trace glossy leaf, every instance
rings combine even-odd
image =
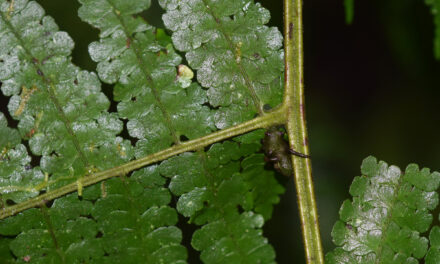
[[[21,139],[19,134],[17,130],[8,127],[8,123],[4,114],[0,112],[0,135],[2,135],[0,138],[0,148],[2,151],[2,157],[7,150],[7,149],[13,147],[19,143],[20,143]],[[4,160],[3,156],[0,160]]]
[[[60,187],[89,173],[113,167],[133,157],[130,141],[115,136],[122,131],[122,124],[117,115],[108,113],[109,101],[100,90],[100,83],[96,75],[80,70],[70,62],[70,53],[74,43],[65,32],[60,32],[52,19],[44,15],[43,9],[34,1],[0,1],[1,20],[0,29],[4,46],[0,51],[2,72],[2,93],[11,97],[8,107],[12,117],[19,120],[18,128],[20,132],[7,128],[3,114],[0,120],[0,132],[9,134],[1,140],[3,152],[0,163],[2,206],[6,206],[6,201],[20,202],[43,191]],[[148,259],[155,263],[185,263],[186,249],[180,245],[181,233],[174,225],[178,221],[175,210],[167,206],[171,198],[167,189],[163,187],[165,180],[151,171],[153,167],[135,173],[123,181],[116,179],[84,189],[81,201],[75,193],[56,200],[50,208],[32,209],[2,221],[0,232],[14,239],[1,240],[8,243],[12,254],[21,261],[35,263],[75,263],[94,261],[93,263],[120,263],[135,254],[138,263]],[[26,147],[19,144],[21,138],[29,141],[29,146],[34,155],[42,155],[40,166],[32,169]],[[128,6],[121,2],[121,7],[133,8],[132,4]],[[171,247],[173,254],[167,252]]]
[[[113,7],[109,6],[105,17],[98,20],[102,25],[106,19],[121,21],[119,26],[112,22],[114,29],[111,34],[104,34],[105,29],[95,23],[89,13],[92,7],[91,3],[106,2],[107,1],[84,1],[79,13],[82,19],[101,29],[101,41],[90,44],[89,51],[93,59],[98,62],[98,74],[103,81],[116,84],[114,92],[115,99],[119,101],[118,110],[120,117],[128,119],[127,127],[130,135],[138,139],[136,156],[143,156],[165,148],[173,144],[179,144],[182,136],[191,139],[202,136],[215,129],[214,124],[214,114],[222,110],[211,110],[207,107],[208,99],[205,90],[190,81],[193,76],[192,69],[181,64],[181,58],[175,53],[167,39],[162,37],[164,32],[157,31],[139,18],[126,15]],[[186,153],[166,161],[160,165],[161,174],[171,178],[169,189],[179,198],[176,205],[177,211],[199,225],[210,224],[229,214],[237,215],[227,225],[239,225],[237,206],[263,214],[266,219],[270,218],[273,204],[279,203],[279,196],[284,190],[276,181],[272,172],[264,172],[263,156],[259,156],[257,164],[253,167],[252,161],[243,175],[239,175],[240,165],[239,159],[261,149],[260,144],[240,144],[229,142],[213,145],[208,152],[201,150],[196,153]],[[254,247],[263,246],[268,247],[267,254],[252,257],[261,261],[274,258],[273,250],[257,228],[253,236],[259,241]],[[238,248],[228,248],[232,254],[241,254],[241,258],[252,255],[242,254]],[[258,136],[247,142],[259,142],[262,138]],[[202,257],[206,263],[213,263],[211,259]],[[220,254],[219,249],[212,252],[203,254]],[[242,227],[239,232],[244,232],[248,227]],[[127,27],[135,23],[137,27]],[[267,187],[274,187],[268,191]]]
[[[389,166],[384,162],[379,162],[373,157],[369,157],[364,160],[361,169],[363,176],[355,178],[350,189],[350,193],[353,197],[352,201],[346,200],[340,210],[340,219],[334,226],[332,233],[334,242],[338,247],[326,255],[326,263],[416,263],[425,256],[428,246],[428,239],[421,234],[428,230],[432,222],[434,216],[429,212],[438,206],[438,193],[434,192],[438,187],[440,182],[440,173],[436,172],[432,173],[427,169],[420,170],[417,165],[412,164],[407,167],[403,174],[397,166]],[[435,255],[436,249],[432,249],[431,255]]]
[[[167,206],[171,198],[169,191],[163,187],[165,180],[158,174],[157,167],[151,167],[135,172],[130,178],[116,179],[110,180],[100,186],[94,186],[85,189],[83,199],[79,199],[75,193],[56,200],[50,208],[33,209],[23,212],[15,217],[6,219],[0,222],[0,235],[17,236],[10,243],[11,252],[19,259],[28,259],[35,263],[138,263],[147,261],[153,263],[185,263],[187,255],[186,250],[180,243],[182,236],[181,231],[174,226],[177,222],[177,215],[174,209]]]
[[[207,103],[206,91],[202,89],[195,83],[191,84],[189,67],[179,64],[183,61],[174,51],[171,44],[159,40],[155,29],[139,17],[133,17],[133,13],[138,13],[147,8],[149,1],[137,1],[137,6],[123,5],[119,7],[111,1],[101,0],[80,1],[83,5],[79,10],[79,16],[85,21],[101,29],[101,41],[90,43],[89,50],[92,59],[98,62],[98,73],[102,81],[109,83],[116,83],[114,94],[116,100],[121,101],[118,105],[119,116],[128,120],[127,126],[129,134],[133,137],[139,139],[137,143],[136,156],[141,157],[168,147],[174,143],[179,143],[182,136],[191,139],[199,137],[211,132],[214,128],[211,110],[202,104]],[[185,77],[179,75],[177,67],[187,69]],[[93,8],[100,8],[101,15],[97,15]],[[187,78],[184,82],[181,78]]]
[[[40,186],[44,186],[46,182],[45,176],[39,168],[34,168],[30,165],[31,159],[24,145],[18,144],[13,149],[4,150],[0,158],[0,181],[1,203],[1,207],[4,207],[8,201],[12,201],[16,203],[24,201],[28,198],[38,195],[40,191]]]
[[[184,141],[199,138],[219,129],[248,120],[258,114],[266,103],[274,107],[281,103],[283,60],[279,30],[265,26],[269,19],[269,13],[257,3],[242,1],[209,4],[215,11],[207,21],[206,28],[191,24],[192,28],[203,31],[186,32],[196,39],[207,33],[222,33],[219,39],[203,39],[198,50],[181,48],[184,43],[175,43],[176,31],[171,39],[165,32],[149,25],[139,14],[150,6],[150,0],[80,0],[79,18],[100,30],[99,40],[88,45],[90,56],[97,64],[97,74],[81,70],[70,62],[74,43],[67,33],[60,31],[52,18],[44,15],[44,11],[36,2],[27,0],[0,0],[0,76],[2,94],[10,97],[8,109],[11,116],[18,121],[18,129],[8,128],[5,117],[0,115],[0,193],[3,208],[15,203],[22,203],[35,196],[58,190],[72,183],[78,185],[78,193],[65,195],[50,202],[44,200],[36,207],[0,221],[0,263],[186,263],[187,251],[181,244],[183,234],[176,226],[179,213],[200,227],[192,236],[192,246],[201,252],[201,260],[206,263],[274,263],[275,252],[262,233],[262,226],[271,216],[272,210],[284,188],[276,181],[274,172],[265,170],[260,141],[264,133],[260,130],[195,151],[182,154],[157,164],[85,188],[81,187],[83,178],[97,176],[91,174],[128,162],[134,157],[143,157]],[[117,103],[117,113],[108,113],[110,102],[101,91],[101,81],[113,85],[113,98]],[[189,66],[183,64],[183,60],[174,49],[173,44],[181,51],[185,51]],[[122,138],[125,124],[131,140]],[[170,206],[173,194],[176,198],[175,209]],[[221,26],[209,22],[223,21]],[[196,75],[202,86],[193,80]],[[217,72],[209,71],[218,66]]]
[[[20,202],[39,194],[39,189],[35,187],[40,184],[44,184],[44,176],[40,169],[34,168],[30,165],[31,159],[25,146],[21,144],[19,144],[21,140],[18,131],[7,126],[7,121],[4,115],[0,112],[0,132],[2,136],[0,138],[0,190],[1,197],[0,201],[1,207],[4,207],[7,201]]]
[[[273,263],[275,255],[273,249],[262,235],[261,228],[266,218],[270,218],[273,205],[279,202],[279,195],[285,191],[275,180],[273,172],[265,171],[263,155],[250,154],[262,147],[257,144],[240,144],[228,141],[222,144],[214,144],[207,152],[187,153],[170,159],[161,163],[159,167],[162,175],[171,178],[170,189],[174,194],[180,197],[177,203],[177,210],[185,216],[190,217],[190,221],[202,227],[193,234],[192,245],[201,252],[201,258],[204,263]],[[238,161],[244,156],[248,156],[242,162]],[[240,212],[240,208],[245,212]]]
[[[186,52],[186,58],[190,66],[197,70],[197,79],[203,87],[208,88],[209,104],[220,109],[215,113],[215,123],[218,128],[225,128],[252,118],[257,113],[262,110],[262,106],[267,104],[274,108],[281,102],[282,94],[282,73],[284,69],[283,63],[282,36],[278,29],[265,26],[270,18],[269,12],[258,3],[245,0],[230,0],[224,1],[202,0],[181,1],[177,0],[159,0],[160,5],[167,11],[163,18],[166,27],[173,31],[172,39],[175,46],[178,50]]]
[[[430,243],[430,247],[427,254],[425,258],[425,263],[428,264],[432,264],[439,263],[440,261],[440,228],[439,226],[435,226],[431,229],[429,237]]]
[[[58,187],[74,181],[93,171],[106,169],[127,161],[133,156],[129,142],[117,136],[122,130],[122,122],[113,114],[107,112],[110,102],[100,90],[100,83],[95,74],[81,70],[70,62],[70,54],[74,44],[67,33],[60,31],[52,18],[44,15],[44,11],[36,2],[23,0],[7,1],[2,0],[0,4],[0,32],[2,44],[0,51],[0,73],[1,89],[4,95],[10,96],[8,107],[11,116],[19,121],[18,128],[22,138],[29,141],[29,146],[33,155],[41,156],[40,169],[48,176],[44,183],[30,187],[28,181],[17,179],[14,184],[21,193],[24,188],[33,194],[40,191]],[[13,188],[9,188],[7,193],[14,192]],[[35,180],[43,177],[35,175]]]

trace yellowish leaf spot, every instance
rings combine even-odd
[[[19,106],[15,112],[14,113],[15,116],[17,116],[21,115],[24,110],[26,105],[29,100],[31,95],[36,91],[38,90],[36,86],[34,86],[30,89],[28,89],[24,86],[23,85],[21,94],[20,96],[21,98]]]
[[[117,149],[119,153],[119,154],[121,157],[125,157],[126,155],[125,148],[123,147],[118,143],[117,145]]]
[[[106,182],[101,182],[101,197],[104,198],[107,196],[106,188],[105,183]]]
[[[78,196],[82,197],[80,196],[82,196],[83,187],[83,183],[82,181],[83,177],[81,177],[77,180],[77,184]]]
[[[177,80],[180,84],[182,88],[186,88],[190,86],[191,83],[194,76],[194,73],[188,66],[181,64],[179,65],[178,66],[178,71]]]
[[[94,151],[95,147],[94,143],[91,143],[89,146],[89,151],[92,152]]]
[[[14,11],[14,1],[16,0],[11,0],[10,4],[8,8],[7,15],[7,17],[8,21],[11,17],[10,15],[12,14],[10,13]]]
[[[238,42],[236,45],[235,50],[235,59],[237,63],[240,63],[241,61],[241,55],[242,57],[241,48],[243,43],[242,42]]]

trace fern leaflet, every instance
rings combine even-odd
[[[50,202],[43,200],[38,208],[30,209],[0,221],[0,250],[3,262],[63,263],[186,263],[186,249],[181,245],[182,233],[176,226],[178,212],[200,227],[192,236],[192,246],[201,252],[201,259],[206,263],[238,262],[243,263],[274,263],[275,253],[262,234],[262,226],[271,216],[273,206],[285,190],[276,180],[273,172],[265,171],[263,154],[256,154],[261,148],[262,131],[257,131],[189,153],[185,153],[158,164],[84,188],[83,179],[95,176],[94,172],[106,170],[140,157],[182,144],[188,139],[196,139],[219,129],[249,120],[256,114],[264,115],[261,107],[266,104],[274,107],[281,103],[283,59],[280,32],[265,26],[269,18],[269,13],[258,4],[243,2],[206,3],[209,8],[203,10],[212,26],[211,33],[221,38],[203,39],[199,50],[183,49],[173,36],[175,46],[187,52],[187,58],[197,71],[198,79],[207,90],[191,80],[194,75],[189,67],[184,65],[165,32],[149,26],[139,14],[150,6],[149,0],[81,0],[80,17],[100,30],[100,39],[89,46],[90,55],[97,63],[97,75],[80,69],[71,63],[72,40],[65,32],[59,31],[55,23],[36,2],[25,0],[0,0],[0,33],[3,46],[0,50],[0,78],[3,94],[11,97],[8,107],[11,116],[19,121],[18,130],[8,128],[4,117],[0,115],[0,133],[8,135],[0,140],[0,191],[3,205],[26,203],[30,198],[77,184],[78,194],[70,194]],[[114,99],[118,102],[117,113],[108,113],[110,102],[102,92],[100,80],[114,85]],[[119,136],[125,122],[129,134],[136,140],[136,146]],[[31,156],[41,156],[40,166],[30,167]],[[176,209],[170,207],[171,196],[170,192],[178,198]],[[188,37],[198,38],[197,32],[186,32]],[[219,49],[222,56],[217,57],[213,49]],[[202,60],[213,64],[201,65]]]
[[[81,179],[91,172],[111,168],[129,160],[134,156],[130,141],[115,136],[122,131],[122,124],[117,115],[108,113],[109,101],[100,90],[100,83],[96,75],[80,70],[70,62],[70,52],[74,44],[66,33],[60,32],[52,19],[44,15],[44,11],[35,1],[1,1],[1,18],[0,31],[6,48],[1,50],[1,66],[2,93],[11,97],[8,107],[12,116],[20,121],[18,127],[22,138],[29,141],[29,147],[34,155],[42,155],[40,167],[29,168],[29,158],[25,145],[16,145],[18,133],[7,128],[2,115],[1,132],[9,132],[8,145],[2,141],[2,160],[0,165],[2,172],[2,201],[21,202],[44,191],[49,191],[77,181],[81,201],[75,193],[58,199],[48,208],[32,209],[1,221],[0,234],[12,237],[2,239],[2,243],[8,243],[12,253],[9,260],[16,258],[22,261],[36,263],[69,263],[80,261],[99,263],[117,263],[130,257],[134,261],[145,258],[157,263],[185,263],[186,251],[180,244],[181,233],[174,225],[178,219],[175,210],[166,206],[171,198],[168,190],[163,187],[165,181],[157,174],[149,173],[154,167],[139,171],[124,180],[116,179],[81,190]]]
[[[268,11],[252,1],[236,0],[219,1],[205,0],[180,1],[176,0],[161,0],[160,3],[167,12],[163,17],[164,23],[173,33],[172,38],[176,49],[186,52],[186,57],[191,67],[197,70],[197,78],[202,86],[208,88],[208,98],[211,105],[219,108],[214,117],[217,128],[224,128],[251,119],[257,113],[263,114],[263,105],[267,104],[274,108],[281,102],[282,94],[282,73],[284,69],[282,45],[282,37],[278,29],[265,26],[271,17]]]
[[[421,170],[414,164],[409,165],[403,174],[397,166],[389,166],[384,162],[379,162],[373,157],[369,157],[364,160],[361,169],[363,176],[355,178],[350,188],[350,193],[353,197],[352,201],[345,201],[340,210],[340,219],[334,226],[332,233],[334,242],[338,247],[326,255],[326,263],[418,263],[418,260],[424,257],[428,248],[428,239],[421,234],[427,232],[433,219],[431,212],[438,204],[438,193],[434,192],[438,188],[440,181],[440,173],[436,172],[432,173],[426,168]]]

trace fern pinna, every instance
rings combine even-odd
[[[439,226],[431,226],[434,218],[431,211],[437,207],[439,200],[437,191],[440,181],[440,173],[436,172],[431,173],[427,168],[420,170],[416,164],[409,165],[403,173],[397,166],[389,166],[383,161],[379,162],[373,157],[369,157],[364,160],[361,169],[363,176],[355,178],[350,188],[350,193],[353,197],[352,201],[346,200],[340,210],[340,220],[334,225],[332,233],[334,243],[339,247],[326,255],[326,263],[419,263],[423,258],[427,264],[440,263],[439,238]],[[430,229],[429,241],[427,237]],[[432,244],[428,251],[429,243]]]
[[[1,21],[0,79],[2,93],[10,98],[8,106],[10,116],[18,121],[18,128],[8,128],[5,116],[1,116],[0,188],[3,211],[0,226],[1,263],[186,263],[187,251],[181,243],[183,233],[176,226],[179,213],[199,227],[192,236],[192,246],[201,253],[200,258],[205,263],[274,263],[275,253],[260,230],[285,189],[277,183],[273,172],[266,170],[260,142],[264,132],[259,130],[212,146],[181,154],[162,162],[132,172],[123,170],[118,177],[90,185],[90,180],[100,173],[127,162],[209,134],[217,130],[238,124],[262,113],[262,106],[268,104],[275,108],[281,101],[283,65],[282,37],[277,29],[265,26],[269,19],[268,11],[251,1],[159,1],[166,12],[163,19],[173,33],[171,41],[162,30],[151,27],[139,14],[150,6],[149,0],[80,0],[79,17],[100,30],[100,39],[89,46],[90,57],[97,63],[97,74],[81,70],[71,63],[72,39],[58,28],[55,23],[36,2],[24,0],[0,0]],[[173,46],[185,53],[190,67],[196,70],[198,83],[190,81],[191,74],[182,77],[176,70],[184,62]],[[108,111],[110,102],[102,92],[100,80],[114,85],[114,100],[118,101],[116,114]],[[125,125],[135,144],[120,136]],[[31,157],[39,157],[40,163],[31,167]],[[177,197],[176,208],[171,207],[172,197]]]

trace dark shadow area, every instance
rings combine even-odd
[[[6,119],[9,127],[13,127],[16,128],[18,124],[18,121],[12,118],[11,114],[9,112],[8,107],[8,103],[10,98],[9,96],[5,96],[4,94],[0,92],[0,111],[2,112]],[[2,84],[0,81],[0,89]]]
[[[91,60],[88,51],[88,45],[92,42],[98,40],[99,31],[81,20],[78,16],[78,9],[80,5],[78,1],[62,1],[62,2],[54,0],[36,0],[45,10],[47,14],[54,18],[61,31],[66,31],[74,41],[75,45],[72,55],[72,59],[73,63],[83,69],[91,71],[95,71],[96,67],[96,63]]]
[[[188,221],[189,219],[179,214],[178,215],[178,222],[176,225],[182,232],[182,245],[186,247],[187,249],[188,257],[187,262],[190,263],[197,264],[201,264],[200,257],[200,252],[196,251],[191,245],[192,235],[196,230],[200,228],[200,227],[194,224],[189,223]],[[173,195],[173,199],[171,203],[170,202],[170,207],[176,208],[177,202],[177,198]]]
[[[276,254],[276,259],[277,263],[305,263],[304,252],[301,240],[301,226],[295,201],[296,193],[293,179],[289,179],[284,185],[286,192],[281,197],[280,203],[274,207],[273,216],[264,226],[264,234],[268,239],[270,244],[275,248]]]

